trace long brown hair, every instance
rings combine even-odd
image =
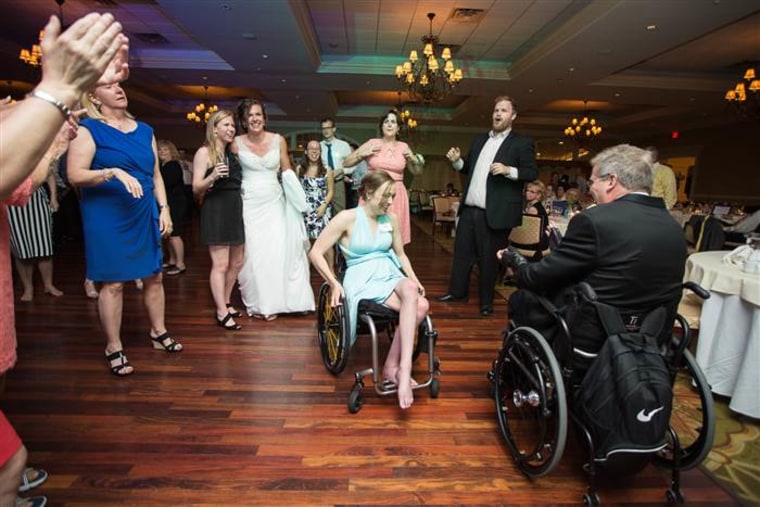
[[[318,140],[312,139],[307,142],[306,147],[306,161],[305,165],[304,174],[310,163],[308,156],[308,145],[312,142],[316,142],[320,149],[320,155],[317,160],[318,170],[317,177],[324,177],[327,173],[327,169],[323,162],[321,154],[321,145]]]

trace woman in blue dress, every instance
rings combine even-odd
[[[330,305],[339,306],[343,297],[348,310],[352,345],[354,341],[359,301],[363,299],[373,300],[399,312],[399,322],[383,368],[383,378],[396,384],[400,409],[407,409],[413,404],[413,380],[411,376],[414,339],[417,328],[428,313],[429,303],[424,296],[424,288],[418,280],[404,251],[398,218],[388,211],[395,196],[395,181],[385,171],[373,171],[364,176],[360,189],[364,203],[356,208],[344,210],[331,220],[315,242],[309,254],[310,260],[322,276],[330,285]],[[337,242],[347,263],[342,285],[332,271],[325,256]]]
[[[164,291],[162,283],[161,238],[171,233],[172,225],[166,194],[158,163],[156,143],[152,129],[147,125],[134,119],[127,111],[127,96],[118,84],[97,87],[83,96],[82,101],[88,112],[89,119],[82,120],[77,138],[71,142],[67,163],[70,184],[81,188],[81,203],[88,279],[103,283],[98,300],[100,321],[107,338],[105,353],[110,371],[117,376],[130,375],[134,370],[123,351],[121,332],[124,282],[142,278],[144,283],[143,298],[151,324],[149,338],[154,348],[170,352],[180,352],[183,346],[169,335],[164,324]]]

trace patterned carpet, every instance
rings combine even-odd
[[[715,401],[717,429],[712,450],[700,467],[735,494],[746,505],[760,506],[760,421],[738,415],[729,410],[727,399],[718,397]],[[442,230],[436,230],[435,238],[431,235],[432,229],[431,216],[423,214],[412,217],[412,221],[427,237],[432,239],[445,250],[453,252],[454,239]],[[684,406],[675,407],[674,411],[688,416],[689,412],[699,410],[699,403],[696,397],[693,406],[687,406],[688,400],[684,402]],[[515,288],[497,284],[496,291],[506,299]]]

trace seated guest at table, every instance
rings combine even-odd
[[[541,219],[541,229],[543,233],[541,237],[541,241],[535,245],[537,251],[542,251],[547,249],[549,245],[549,236],[547,231],[549,226],[549,221],[548,214],[543,205],[545,188],[543,182],[537,179],[526,184],[525,193],[526,204],[524,214],[531,215],[538,215]]]
[[[745,242],[746,234],[754,232],[760,233],[760,210],[758,210],[747,216],[732,226],[728,226],[724,228],[726,240],[734,242]]]
[[[514,269],[518,287],[546,295],[559,303],[565,290],[585,280],[595,291],[600,301],[618,308],[625,318],[641,317],[658,306],[667,305],[669,310],[666,322],[672,323],[681,296],[686,254],[686,246],[683,233],[677,223],[671,219],[661,199],[649,196],[653,178],[651,156],[643,149],[623,144],[603,150],[592,161],[591,191],[598,205],[578,214],[570,221],[568,229],[559,246],[539,262],[529,263],[520,255],[508,249],[500,251],[497,255],[502,262]],[[586,323],[596,332],[573,335],[575,345],[589,352],[597,352],[606,337],[595,314],[589,314]],[[510,297],[510,317],[521,324],[530,324],[526,316],[533,310],[529,293],[518,291]],[[666,326],[661,337],[669,336],[670,326]]]
[[[567,188],[564,184],[559,184],[556,188],[556,195],[552,202],[552,206],[550,212],[554,215],[565,215],[568,208],[568,204],[566,198],[566,194]]]
[[[344,297],[351,325],[351,344],[355,338],[358,304],[361,299],[373,300],[399,312],[399,322],[383,368],[383,377],[397,386],[397,393],[400,409],[407,409],[413,404],[413,381],[411,377],[413,345],[417,328],[428,312],[429,304],[424,295],[424,289],[417,278],[405,253],[399,220],[389,209],[396,194],[396,182],[386,171],[369,171],[362,180],[361,191],[362,203],[356,208],[342,211],[329,222],[314,244],[309,254],[311,262],[330,286],[330,306],[338,306]],[[345,258],[347,266],[342,282],[337,279],[326,259],[326,254],[337,243]]]

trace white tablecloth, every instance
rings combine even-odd
[[[712,251],[692,254],[687,260],[685,279],[699,284],[711,292],[711,297],[703,303],[697,349],[697,361],[703,370],[714,393],[731,397],[730,408],[736,412],[760,419],[760,274],[745,274],[739,266],[720,262],[728,251]]]

